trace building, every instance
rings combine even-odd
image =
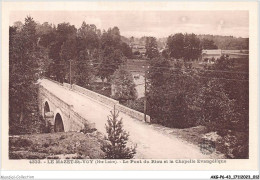
[[[201,59],[202,61],[210,59],[214,59],[212,58],[216,59],[220,58],[222,54],[222,50],[220,49],[206,50],[207,49],[203,50],[205,49],[202,50]]]

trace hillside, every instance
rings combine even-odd
[[[77,132],[64,132],[60,133],[33,134],[32,134],[9,137],[9,158],[12,159],[63,159],[67,158],[72,159],[100,159],[104,158],[104,152],[100,148],[103,142],[103,138],[99,137],[94,133],[89,134],[85,134]]]

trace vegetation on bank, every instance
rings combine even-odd
[[[85,134],[76,132],[61,132],[57,133],[51,133],[27,135],[13,136],[9,137],[9,158],[12,159],[66,159],[64,158],[71,159],[100,159],[104,158],[105,154],[101,149],[101,147],[104,142],[103,136],[99,136],[95,133],[89,133]]]

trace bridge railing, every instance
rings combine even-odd
[[[119,102],[113,99],[97,93],[84,88],[74,84],[73,83],[72,88],[73,90],[77,91],[86,95],[89,97],[90,97],[111,107],[112,108],[113,108],[115,104],[116,109],[123,113],[124,113],[138,120],[143,121],[144,121],[144,114],[142,113],[127,107],[123,105],[119,104]],[[148,115],[146,115],[147,122],[150,122],[150,116]]]
[[[96,100],[112,107],[117,104],[119,103],[119,102],[115,100],[105,96],[89,90],[87,89],[74,84],[72,85],[72,89],[88,96],[89,97],[90,97]]]
[[[67,83],[63,83],[63,86],[67,88],[71,88],[71,85]]]
[[[144,121],[144,114],[138,111],[132,109],[120,104],[116,104],[116,110],[120,110],[119,111],[128,115],[131,117],[133,117],[135,119],[142,121]],[[146,115],[146,121],[149,122],[150,122],[150,116],[148,115]]]

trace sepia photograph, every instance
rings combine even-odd
[[[9,85],[9,159],[49,158],[118,159],[135,158],[139,159],[190,158],[227,158],[244,159],[248,158],[249,92],[249,56],[248,11],[217,11],[127,12],[40,12],[15,12],[10,15],[9,42],[9,70],[10,74]]]
[[[18,9],[9,11],[7,19],[8,33],[8,59],[6,79],[8,84],[7,99],[7,127],[8,161],[15,162],[26,160],[32,165],[54,162],[57,163],[72,162],[81,163],[92,162],[118,165],[124,164],[121,169],[126,170],[125,165],[130,164],[146,163],[155,164],[165,163],[184,164],[200,163],[224,165],[229,160],[248,160],[254,158],[250,152],[254,152],[257,145],[252,143],[250,138],[257,133],[253,126],[257,126],[256,114],[251,116],[251,94],[251,83],[257,82],[252,77],[250,63],[258,63],[251,56],[252,52],[251,41],[257,42],[257,38],[251,40],[250,10],[206,9],[184,8],[170,10],[129,8],[129,10],[112,9],[90,10],[61,8],[47,10],[44,5],[42,10]]]

